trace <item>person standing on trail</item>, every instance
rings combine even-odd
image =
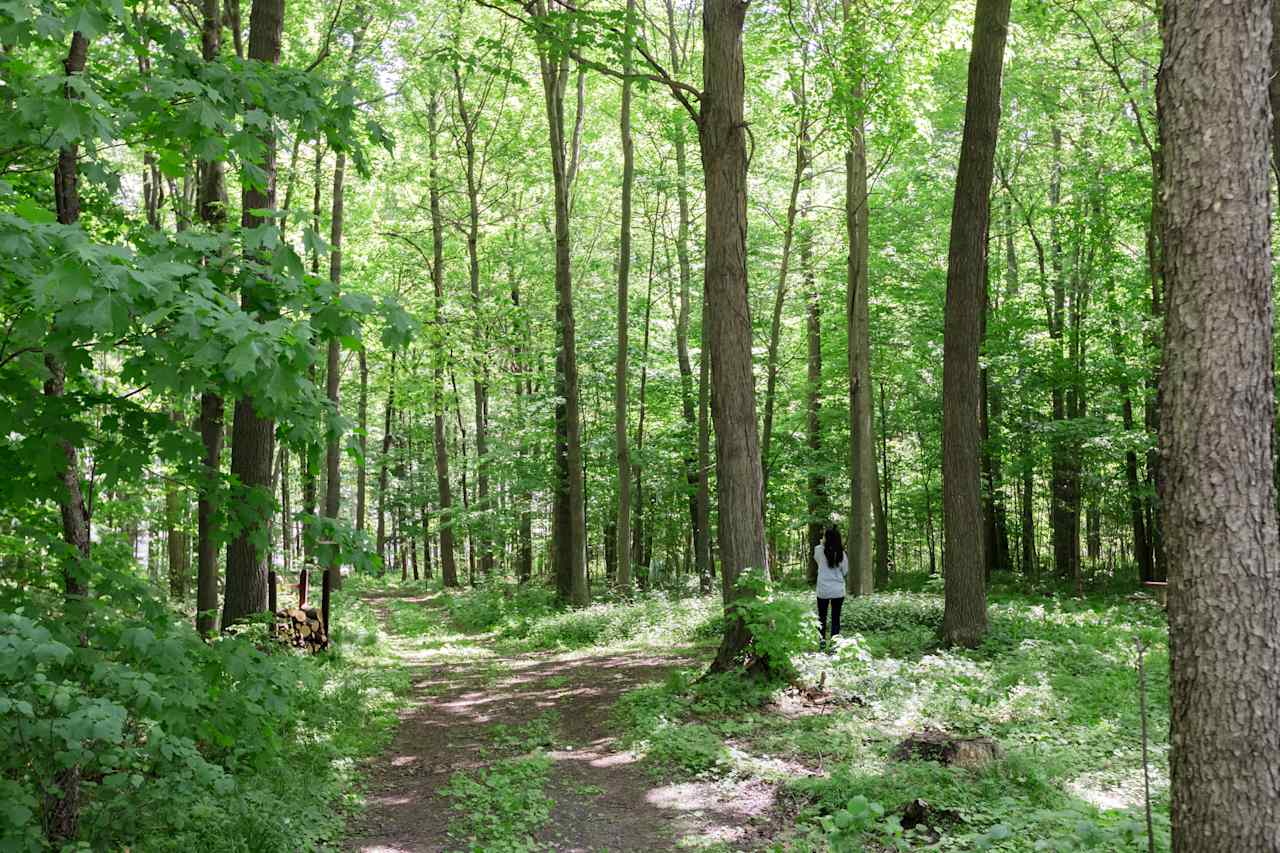
[[[826,530],[823,541],[815,545],[814,558],[818,568],[816,585],[817,605],[820,628],[820,646],[826,646],[829,610],[831,617],[831,638],[840,633],[840,616],[845,594],[848,565],[848,556],[843,547],[839,531],[833,526]]]

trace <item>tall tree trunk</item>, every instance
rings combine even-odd
[[[63,540],[70,548],[62,569],[64,592],[69,599],[80,599],[88,593],[84,562],[90,554],[90,520],[81,488],[77,447],[66,439],[59,439],[63,465],[60,475],[63,493],[59,497]],[[79,219],[81,206],[78,177],[78,144],[72,143],[60,149],[54,172],[55,205],[58,222],[64,225],[75,225]],[[74,31],[63,66],[64,72],[68,80],[84,75],[89,41],[78,31]],[[65,365],[53,352],[46,352],[44,359],[49,375],[42,389],[46,398],[59,399],[65,395]],[[66,821],[65,827],[54,826],[50,837],[55,840],[74,837],[78,821],[78,793],[67,792],[61,804],[70,810],[68,814],[56,816]],[[80,97],[69,82],[64,87],[64,98],[74,101]],[[70,834],[61,834],[64,828]],[[75,782],[78,790],[78,773]]]
[[[508,258],[508,275],[514,314],[513,332],[517,406],[523,424],[527,416],[529,398],[533,396],[532,380],[528,378],[529,367],[526,361],[525,348],[520,342],[527,331],[527,323],[521,308],[519,285],[515,270],[514,259],[516,253],[515,236],[520,232],[513,227],[513,245]],[[516,557],[516,575],[519,583],[527,582],[531,578],[533,561],[532,522],[532,492],[524,486],[517,498],[519,514],[518,543]],[[522,462],[531,453],[529,448],[522,446],[519,451]]]
[[[58,439],[64,467],[59,475],[63,488],[58,500],[62,525],[62,539],[68,547],[62,570],[64,593],[69,604],[73,605],[89,594],[86,573],[91,546],[89,514],[82,493],[77,449],[68,439]],[[79,831],[81,770],[78,763],[58,771],[55,775],[56,793],[47,794],[42,817],[51,843],[56,846],[74,840]],[[63,225],[75,225],[79,219],[81,203],[78,180],[78,145],[73,143],[60,149],[53,176],[57,221]],[[74,31],[63,66],[68,82],[63,86],[66,100],[76,100],[79,96],[70,83],[70,78],[84,75],[87,57],[88,41],[80,31]],[[65,365],[53,352],[45,352],[44,362],[49,375],[43,386],[43,395],[53,401],[65,397]]]
[[[979,433],[980,377],[978,362],[984,295],[989,197],[1001,108],[1001,75],[1011,0],[978,0],[969,69],[965,121],[951,224],[944,330],[943,425],[942,429],[945,585],[945,604],[942,637],[946,644],[974,646],[983,638],[987,625],[985,573],[983,565]]]
[[[1272,461],[1274,425],[1272,265],[1268,159],[1268,44],[1271,4],[1266,0],[1233,8],[1230,14],[1208,0],[1167,0],[1164,59],[1158,89],[1166,181],[1164,236],[1168,294],[1164,368],[1161,381],[1160,454],[1165,469],[1160,496],[1169,565],[1169,623],[1171,670],[1171,815],[1174,852],[1276,851],[1280,809],[1275,756],[1280,755],[1280,640],[1274,628],[1280,618],[1280,531],[1277,526]]]
[[[368,417],[368,365],[366,348],[362,345],[358,353],[360,384],[358,407],[358,415],[360,459],[357,468],[356,531],[363,532],[366,528],[367,502],[367,463],[368,441],[367,437]]]
[[[636,439],[637,454],[643,455],[645,433],[648,371],[652,309],[652,294],[655,269],[657,220],[655,216],[650,236],[650,251],[643,330],[639,398],[639,408]],[[646,502],[652,502],[652,495],[647,497],[643,487],[643,465],[637,461],[632,467],[636,510],[631,540],[632,561],[646,571],[639,579],[642,589],[647,586],[650,576],[650,563],[645,510]]]
[[[707,491],[707,454],[699,455],[699,415],[706,407],[697,403],[689,348],[690,302],[692,267],[690,259],[690,198],[686,133],[686,125],[678,118],[677,125],[672,129],[676,168],[676,191],[678,210],[676,248],[679,276],[679,312],[676,319],[677,360],[681,378],[681,410],[688,433],[693,440],[688,443],[685,458],[690,521],[694,545],[694,558],[702,592],[709,592],[711,580],[709,522],[708,502],[698,498]],[[664,0],[667,16],[667,34],[671,73],[678,78],[684,65],[685,53],[678,39],[674,0]],[[700,364],[707,364],[705,349]]]
[[[632,192],[634,180],[634,155],[631,124],[631,83],[633,42],[635,35],[635,0],[627,0],[623,55],[623,80],[620,123],[620,130],[623,158],[620,239],[617,294],[617,349],[615,375],[615,442],[618,477],[618,499],[613,548],[616,584],[625,596],[630,593],[632,582],[631,558],[628,546],[631,534],[631,491],[627,473],[630,469],[628,414],[628,294],[632,247]]]
[[[876,588],[884,588],[890,581],[890,549],[887,511],[889,500],[889,469],[886,426],[884,383],[880,381],[879,386],[881,426],[880,434],[881,458],[880,467],[873,492],[873,512],[875,543],[874,554],[874,579]]]
[[[389,489],[389,475],[391,451],[394,443],[393,420],[395,412],[395,369],[397,353],[393,348],[391,355],[387,395],[384,410],[384,423],[379,471],[379,488],[377,518],[377,533],[376,546],[378,554],[383,561],[383,572],[387,567],[386,507]]]
[[[331,248],[329,277],[334,290],[332,298],[337,299],[341,283],[344,176],[346,159],[344,151],[337,154],[334,172],[330,243]],[[340,434],[332,426],[326,442],[326,470],[324,515],[332,524],[337,525],[340,506]],[[326,395],[336,415],[340,414],[340,358],[341,344],[336,336],[329,339],[326,356]],[[330,576],[330,589],[340,589],[342,585],[338,548],[331,545],[327,570]],[[357,35],[353,54],[358,49],[359,39]]]
[[[460,71],[455,64],[453,75],[462,134],[468,206],[466,235],[470,292],[475,326],[474,346],[481,354],[473,366],[473,391],[477,477],[474,505],[486,514],[471,537],[478,547],[481,572],[487,577],[492,573],[494,562],[488,519],[488,499],[489,493],[487,427],[488,367],[484,360],[485,345],[478,247],[479,234],[480,188],[477,170],[477,155],[474,137],[477,118],[467,107]]]
[[[798,230],[800,264],[807,304],[807,335],[806,444],[809,455],[808,463],[807,506],[808,514],[806,543],[809,547],[804,552],[807,579],[810,584],[816,584],[818,569],[812,548],[821,542],[830,511],[822,448],[821,411],[822,383],[821,312],[821,291],[813,268],[812,247],[812,226],[802,218]]]
[[[549,46],[539,45],[539,58],[549,133],[554,194],[555,224],[556,331],[557,341],[556,376],[556,483],[553,498],[553,543],[558,593],[562,599],[579,606],[589,602],[585,553],[585,514],[575,329],[570,244],[570,191],[576,164],[576,141],[582,117],[582,99],[580,95],[575,135],[575,157],[570,160],[565,137],[564,94],[569,74],[570,63],[568,54],[553,54]],[[548,17],[546,0],[535,0],[536,15]]]
[[[250,518],[228,548],[226,585],[222,624],[226,626],[246,616],[265,610],[267,605],[267,568],[263,554],[253,541],[260,537],[268,517]],[[270,488],[276,426],[271,418],[261,416],[252,397],[237,399],[234,414],[231,471],[246,488]],[[284,0],[252,0],[248,53],[248,59],[273,65],[279,63],[284,15]],[[268,130],[262,140],[265,145],[264,163],[266,188],[256,187],[246,180],[242,193],[242,227],[256,228],[263,220],[252,211],[275,208],[275,138]],[[254,282],[241,291],[241,305],[247,311],[263,315],[271,313],[268,289],[265,282]]]
[[[848,592],[852,595],[870,594],[874,589],[874,569],[872,561],[873,500],[876,487],[871,408],[868,271],[869,255],[867,171],[864,114],[860,103],[863,93],[861,69],[854,70],[845,118],[849,136],[845,156],[845,215],[848,246],[846,316],[849,395],[850,455],[850,512],[847,548],[849,555]],[[847,39],[854,40],[856,25],[852,0],[843,0],[843,16]]]
[[[747,4],[741,0],[706,0],[703,6],[703,91],[699,137],[706,187],[705,309],[713,388],[711,407],[717,437],[716,453],[722,592],[726,613],[724,636],[712,666],[715,671],[732,669],[751,641],[751,633],[733,605],[750,594],[738,588],[739,575],[750,568],[769,572],[763,521],[763,475],[757,430],[752,355],[752,332],[746,270],[746,162],[742,33]]]
[[[430,96],[428,113],[429,131],[428,137],[430,164],[429,189],[433,252],[432,261],[434,346],[432,354],[433,372],[433,445],[440,519],[439,529],[441,574],[444,586],[450,588],[458,586],[455,557],[454,522],[445,431],[444,390],[444,373],[445,351],[443,317],[444,286],[443,219],[440,207],[440,194],[437,161],[437,96],[433,91]]]

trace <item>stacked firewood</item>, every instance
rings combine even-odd
[[[310,652],[314,652],[326,649],[329,641],[318,608],[287,608],[277,611],[277,635],[290,645]]]

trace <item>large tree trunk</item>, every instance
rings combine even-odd
[[[1168,558],[1171,673],[1171,814],[1174,852],[1276,851],[1280,812],[1275,756],[1280,755],[1280,640],[1274,628],[1280,618],[1280,538],[1275,513],[1272,462],[1274,427],[1272,266],[1269,216],[1267,54],[1271,7],[1266,0],[1233,8],[1230,14],[1208,0],[1169,0],[1166,7],[1165,56],[1158,89],[1165,169],[1165,240],[1167,287],[1165,364],[1161,381],[1160,453],[1164,468],[1160,496]]]
[[[943,423],[942,437],[945,575],[945,605],[942,638],[946,644],[974,646],[982,639],[987,627],[985,571],[983,566],[979,428],[980,378],[978,359],[984,301],[989,197],[1001,109],[1001,75],[1011,0],[978,0],[969,69],[965,122],[951,223],[944,330]]]
[[[267,605],[267,570],[265,555],[254,543],[268,523],[269,514],[248,520],[227,551],[227,574],[222,624],[226,626],[248,615],[266,610]],[[231,471],[246,488],[271,488],[272,463],[274,455],[275,425],[273,419],[260,416],[252,396],[237,400],[234,413]],[[284,14],[284,0],[254,0],[251,8],[248,59],[274,65],[279,62]],[[275,208],[275,137],[268,132],[263,140],[266,149],[262,166],[266,177],[266,188],[256,188],[246,181],[242,196],[242,227],[256,228],[263,220],[252,211]],[[268,312],[270,300],[265,283],[255,282],[241,292],[241,304],[244,309],[255,313]]]
[[[869,255],[867,171],[864,118],[861,106],[851,102],[846,109],[848,144],[845,153],[845,215],[848,246],[846,314],[850,441],[850,514],[847,546],[849,557],[848,592],[852,595],[870,594],[874,589],[874,569],[872,561],[873,499],[876,488],[871,406],[868,271]],[[851,36],[855,24],[852,13],[852,0],[843,0],[844,26]],[[862,95],[862,79],[853,80],[852,98],[860,100]]]
[[[631,556],[628,545],[631,533],[631,488],[627,474],[630,470],[629,435],[627,420],[628,408],[628,295],[632,248],[632,192],[634,180],[634,155],[631,124],[631,101],[632,45],[635,35],[635,0],[627,0],[623,57],[623,80],[620,122],[620,131],[623,159],[620,238],[617,293],[617,348],[615,374],[615,438],[618,498],[613,547],[615,584],[625,595],[630,593],[632,582]]]
[[[589,600],[585,553],[585,516],[575,328],[570,250],[570,192],[575,166],[569,159],[565,136],[564,97],[570,66],[568,54],[554,56],[547,45],[539,45],[539,58],[549,133],[555,209],[555,272],[557,296],[556,319],[557,352],[556,365],[556,435],[555,462],[556,478],[553,499],[553,544],[557,589],[561,598],[575,605],[585,605]],[[544,18],[548,15],[546,0],[536,0],[536,13]],[[578,120],[583,116],[579,97]]]
[[[473,115],[466,102],[460,69],[455,65],[453,69],[454,86],[461,129],[468,208],[466,235],[469,283],[474,322],[474,348],[481,354],[472,366],[477,477],[475,503],[481,511],[487,511],[489,495],[487,429],[488,369],[483,356],[485,347],[478,247],[480,228],[480,191],[475,133],[478,116]],[[488,522],[483,519],[471,541],[478,546],[481,573],[487,576],[492,572],[494,561]]]
[[[711,407],[717,437],[716,453],[722,593],[726,610],[725,633],[712,668],[720,671],[733,667],[751,640],[750,632],[732,605],[747,594],[736,585],[741,572],[751,569],[769,572],[763,521],[763,481],[757,432],[752,355],[752,334],[746,272],[746,162],[742,33],[747,4],[741,0],[706,0],[703,7],[704,81],[699,135],[706,189],[705,309],[713,388]]]
[[[433,248],[432,261],[434,345],[432,354],[433,372],[433,446],[440,517],[439,529],[441,574],[444,587],[458,587],[455,553],[452,502],[445,430],[444,391],[444,371],[445,351],[443,321],[444,281],[443,229],[437,162],[437,96],[433,91],[429,99],[428,118],[429,128],[428,139],[430,163],[429,182],[429,193]]]

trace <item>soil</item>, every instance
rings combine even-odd
[[[554,762],[546,792],[555,802],[550,819],[534,839],[545,849],[561,851],[654,851],[720,843],[733,850],[752,850],[777,832],[782,816],[775,785],[755,779],[665,782],[660,769],[640,763],[638,756],[621,748],[610,722],[611,709],[623,692],[662,679],[672,670],[704,663],[678,654],[535,652],[442,665],[415,661],[411,646],[397,649],[412,677],[413,693],[391,747],[367,770],[367,810],[356,819],[345,849],[367,853],[467,850],[466,839],[449,835],[450,823],[458,817],[440,791],[454,772],[478,769],[502,757],[492,749],[494,724],[523,725],[552,710],[557,721],[548,755]]]

